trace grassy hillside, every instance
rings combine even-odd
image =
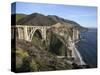
[[[16,14],[16,22],[21,19],[27,16],[26,14]]]
[[[37,26],[35,25],[44,26],[50,26],[55,24],[58,23],[69,25],[81,27],[79,24],[73,21],[62,18],[58,16],[52,15],[46,15],[38,13],[33,13],[23,18],[17,20],[17,24],[26,25],[26,24],[29,25],[33,25]],[[18,16],[18,15],[17,14],[17,16]],[[20,16],[19,15],[19,17],[20,17]]]

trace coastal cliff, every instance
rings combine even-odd
[[[30,42],[23,40],[17,39],[16,42],[16,70],[17,72],[21,72],[26,71],[24,72],[33,71],[42,71],[61,70],[77,68],[83,68],[79,66],[81,65],[85,65],[85,64],[82,59],[80,55],[75,46],[75,44],[80,38],[80,32],[85,30],[85,28],[81,26],[77,23],[76,22],[64,19],[57,16],[51,15],[46,16],[41,14],[35,13],[34,13],[30,15],[24,15],[24,17],[20,16],[22,17],[16,21],[17,25],[23,25],[42,26],[52,26],[47,30],[46,35],[46,40],[44,41],[43,42],[42,37],[40,31],[38,30],[35,32],[31,42]],[[14,52],[14,50],[12,47],[12,52]],[[14,16],[13,14],[12,17]],[[17,16],[16,14],[15,16]],[[13,23],[12,24],[13,26]]]

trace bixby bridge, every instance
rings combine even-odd
[[[42,40],[46,40],[47,36],[46,37],[47,33],[47,30],[53,27],[51,26],[36,26],[22,25],[14,25],[16,26],[11,26],[11,39],[13,39],[18,38],[16,39],[21,39],[31,42],[35,32],[37,31],[35,30],[39,30],[42,38]],[[79,40],[79,35],[80,33],[78,29],[74,29],[73,27],[72,39],[69,35],[68,37],[70,37],[66,40],[68,44],[66,44],[67,49],[68,47],[67,57],[73,57],[77,60],[74,61],[78,64],[82,64],[81,65],[85,63],[82,63],[82,58],[80,58],[80,56],[78,52],[75,51],[77,51],[75,47],[75,40]],[[57,29],[53,32],[59,32],[57,34],[61,35],[61,37],[64,32],[63,30],[65,29],[63,27],[62,32],[59,31],[59,29]],[[65,27],[66,31],[67,29]],[[66,35],[68,34],[63,34]],[[60,57],[62,57],[61,55]]]
[[[42,40],[46,40],[46,34],[48,33],[46,33],[48,29],[53,28],[52,26],[36,26],[22,25],[14,25],[16,26],[11,26],[11,35],[12,33],[11,38],[13,39],[15,37],[19,38],[17,39],[21,39],[31,42],[32,40],[32,38],[34,34],[36,31],[37,30],[39,30],[42,37]],[[79,39],[79,33],[80,35],[79,30],[75,29],[73,29],[73,31],[72,38],[73,36],[72,40],[74,41]],[[63,32],[59,32],[59,29],[55,29],[58,31],[58,35],[59,34]],[[62,31],[64,29],[63,27]],[[65,29],[67,30],[66,27]],[[65,35],[67,35],[66,33]],[[56,25],[57,25],[57,24],[56,23]],[[55,30],[55,32],[56,32],[56,31]]]

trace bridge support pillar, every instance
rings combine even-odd
[[[27,26],[25,26],[24,29],[24,34],[23,32],[24,36],[24,39],[27,41],[29,41],[28,35]]]
[[[78,40],[79,40],[79,33],[80,35],[79,30],[77,30],[73,29],[73,40],[74,42]]]
[[[43,40],[46,40],[46,28],[43,28],[42,34]]]
[[[72,39],[70,38],[72,37],[69,37],[66,45],[67,49],[67,58],[74,58],[75,57],[74,50],[74,43]]]
[[[23,31],[23,29],[19,27],[18,29],[17,27],[18,33],[18,37],[19,39],[23,39],[23,34],[24,36]]]

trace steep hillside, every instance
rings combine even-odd
[[[69,25],[74,27],[83,28],[82,26],[81,26],[77,23],[73,21],[64,19],[64,18],[59,17],[54,15],[50,15],[46,16],[42,14],[38,13],[34,13],[32,14],[31,14],[17,21],[17,24],[25,25],[29,25],[40,26],[50,26],[55,24],[58,23]]]
[[[12,18],[16,17],[16,22],[21,19],[27,16],[26,14],[12,14],[11,17]]]
[[[52,19],[50,19],[46,16],[41,14],[36,13],[32,13],[34,14],[31,14],[21,19],[16,23],[19,24],[24,25],[28,25],[41,26],[48,26],[58,23]]]
[[[27,16],[26,14],[16,14],[16,22],[21,19]]]

